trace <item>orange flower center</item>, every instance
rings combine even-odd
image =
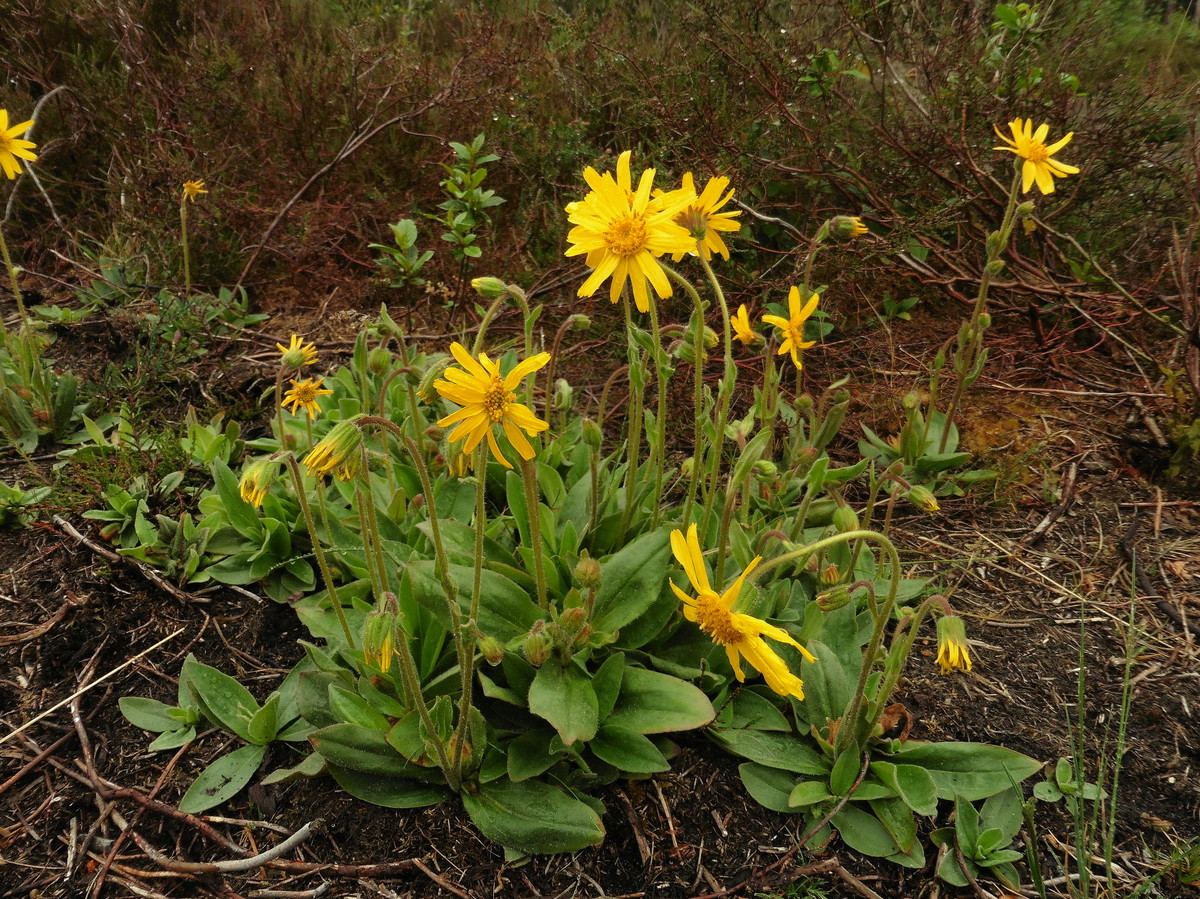
[[[515,393],[506,391],[503,380],[500,376],[494,376],[485,390],[482,405],[485,412],[493,423],[499,422],[504,418],[510,404],[516,401]]]
[[[309,405],[314,404],[318,396],[317,391],[318,385],[314,383],[301,383],[296,386],[293,391],[294,401],[300,405]]]
[[[617,256],[626,257],[633,256],[645,249],[648,241],[648,231],[644,216],[629,214],[613,222],[603,234],[603,239],[611,251]]]
[[[735,626],[732,614],[722,606],[720,599],[714,594],[702,593],[698,598],[696,610],[698,626],[714,641],[724,646],[737,645],[745,639],[745,635]]]
[[[1036,140],[1031,140],[1026,147],[1025,159],[1035,163],[1043,164],[1047,162],[1049,158],[1046,145],[1040,141]]]

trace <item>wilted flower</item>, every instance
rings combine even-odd
[[[849,240],[869,233],[869,230],[859,217],[839,215],[829,220],[828,227],[830,235],[838,240]]]
[[[943,674],[947,674],[956,669],[970,671],[973,665],[968,650],[964,623],[958,615],[945,615],[937,621],[938,651],[937,660]]]
[[[907,496],[909,501],[919,508],[928,513],[932,514],[938,512],[940,509],[939,503],[933,493],[927,488],[921,485],[915,485],[909,489]]]
[[[357,422],[360,415],[337,423],[322,440],[321,439],[303,459],[303,464],[314,477],[320,478],[332,473],[340,480],[349,480],[357,474],[360,466],[360,456],[359,452],[363,438]]]
[[[745,579],[760,561],[760,556],[755,558],[722,595],[718,595],[710,585],[697,535],[697,525],[691,524],[686,535],[681,531],[673,530],[670,537],[673,552],[698,596],[694,598],[686,594],[671,581],[671,587],[684,606],[684,615],[715,642],[722,645],[738,680],[745,681],[740,659],[745,659],[763,675],[769,687],[779,694],[804,699],[803,682],[788,669],[787,665],[765,641],[764,637],[793,646],[809,661],[815,661],[814,657],[783,629],[752,616],[732,611]]]
[[[242,500],[257,508],[261,506],[278,472],[278,464],[272,457],[265,457],[251,463],[244,470],[239,483],[239,492]]]
[[[817,307],[820,299],[818,294],[813,293],[802,307],[799,289],[794,285],[790,290],[788,304],[788,318],[769,314],[763,317],[764,322],[775,326],[780,330],[783,338],[778,354],[790,353],[793,362],[797,369],[803,368],[799,351],[815,345],[815,341],[804,341],[803,337],[805,324]]]
[[[7,110],[0,108],[0,165],[8,179],[15,179],[22,169],[17,157],[35,162],[37,158],[31,151],[37,146],[32,142],[18,138],[33,124],[31,120],[9,127]]]
[[[506,375],[501,375],[498,364],[482,352],[476,361],[459,342],[451,345],[451,353],[462,369],[451,367],[444,372],[445,380],[436,381],[433,385],[441,396],[463,407],[436,422],[441,426],[457,425],[447,438],[451,442],[464,441],[463,452],[469,455],[486,435],[493,456],[506,467],[512,467],[500,450],[492,426],[499,423],[513,446],[525,461],[532,459],[536,453],[524,434],[536,434],[548,429],[549,424],[537,418],[530,408],[518,402],[515,391],[524,377],[541,368],[551,360],[549,353],[541,353],[520,362]]]
[[[281,364],[286,370],[297,371],[305,365],[312,364],[318,360],[318,351],[314,344],[304,342],[303,338],[293,333],[290,339],[290,344],[286,347],[281,344],[275,344],[281,355]]]
[[[1049,124],[1042,124],[1034,131],[1032,121],[1016,118],[1008,124],[1013,138],[1008,138],[994,125],[995,133],[1008,145],[993,148],[997,150],[1010,151],[1025,160],[1022,166],[1022,192],[1028,192],[1035,182],[1044,196],[1055,191],[1054,177],[1062,178],[1079,172],[1078,168],[1050,158],[1073,138],[1073,131],[1049,146],[1044,143],[1049,131]]]

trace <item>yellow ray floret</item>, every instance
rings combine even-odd
[[[788,317],[769,315],[763,317],[764,322],[775,326],[780,330],[782,339],[778,354],[790,353],[791,358],[797,369],[803,368],[799,351],[813,346],[816,341],[804,341],[803,337],[805,324],[817,307],[820,297],[815,292],[802,307],[799,289],[794,285],[789,291]]]
[[[711,260],[713,252],[728,260],[729,250],[719,232],[735,232],[740,230],[740,223],[734,220],[741,211],[720,211],[732,198],[734,191],[725,192],[730,182],[728,177],[718,176],[711,179],[702,192],[696,192],[693,174],[686,172],[683,176],[683,190],[696,194],[696,199],[675,217],[675,221],[689,232],[705,260]],[[673,260],[678,261],[684,257],[682,253],[674,253]],[[696,246],[692,247],[689,255],[696,255]]]
[[[33,124],[32,119],[10,127],[7,109],[0,109],[0,167],[9,179],[14,179],[19,175],[21,168],[18,158],[36,162],[37,157],[32,151],[36,145],[31,141],[19,139]]]
[[[995,125],[996,134],[1007,144],[993,149],[1012,152],[1024,160],[1022,167],[1022,192],[1028,192],[1035,182],[1044,196],[1055,191],[1054,178],[1063,178],[1079,172],[1078,168],[1051,158],[1073,138],[1073,131],[1049,146],[1045,142],[1049,129],[1049,124],[1042,124],[1034,131],[1032,121],[1016,118],[1008,124],[1013,138],[1006,137]]]
[[[752,616],[732,611],[746,578],[761,560],[757,556],[729,587],[720,596],[711,588],[697,536],[697,525],[691,524],[686,535],[675,529],[671,534],[672,550],[697,596],[691,597],[672,582],[671,587],[684,606],[684,615],[715,642],[722,645],[738,680],[745,681],[741,660],[745,660],[762,675],[770,688],[779,694],[804,699],[803,681],[789,670],[783,659],[766,643],[765,638],[793,646],[809,661],[815,661],[814,657],[783,629]]]
[[[536,453],[524,434],[534,435],[548,429],[548,423],[537,418],[530,408],[518,402],[515,391],[526,376],[540,369],[550,361],[550,353],[541,353],[520,362],[505,376],[500,373],[499,365],[482,352],[476,361],[459,342],[451,344],[451,353],[462,368],[448,368],[444,374],[445,380],[434,381],[438,394],[463,408],[437,421],[440,427],[456,426],[447,439],[451,442],[464,441],[462,452],[470,455],[485,436],[494,457],[506,467],[512,467],[502,453],[496,440],[493,425],[500,425],[514,448],[528,462]]]
[[[290,403],[292,414],[299,414],[300,408],[304,409],[310,418],[314,418],[321,412],[317,402],[319,396],[330,395],[334,392],[329,389],[324,389],[323,379],[307,378],[300,381],[290,380],[292,388],[285,393],[282,404],[285,409]]]

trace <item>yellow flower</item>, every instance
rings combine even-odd
[[[761,560],[757,556],[723,594],[719,595],[713,590],[709,582],[697,536],[697,525],[691,524],[685,537],[682,531],[674,530],[671,534],[672,550],[698,596],[690,597],[671,581],[671,587],[684,606],[684,615],[715,642],[722,645],[738,680],[745,681],[741,661],[742,657],[762,674],[769,687],[779,694],[804,699],[802,680],[788,669],[787,665],[765,641],[764,637],[793,646],[809,661],[815,661],[814,657],[783,629],[752,616],[732,611],[745,579]]]
[[[829,220],[828,226],[830,234],[838,240],[849,240],[869,233],[869,230],[859,217],[839,215]]]
[[[1062,178],[1079,172],[1078,168],[1050,158],[1073,138],[1073,131],[1058,141],[1048,146],[1044,143],[1049,130],[1049,124],[1042,124],[1034,132],[1031,120],[1017,118],[1008,124],[1013,137],[1009,139],[994,125],[995,132],[1008,145],[993,149],[1010,151],[1025,160],[1022,166],[1023,192],[1028,192],[1035,182],[1044,195],[1055,192],[1054,177]]]
[[[303,338],[293,333],[290,339],[290,344],[286,347],[281,344],[275,344],[281,355],[281,362],[284,368],[297,372],[302,366],[315,363],[318,358],[318,350],[313,343],[305,344]]]
[[[246,467],[239,483],[239,492],[242,500],[257,508],[261,506],[278,471],[277,463],[269,457],[257,460]]]
[[[285,409],[292,403],[292,414],[299,414],[301,407],[305,410],[310,418],[314,418],[321,412],[317,403],[318,397],[333,394],[332,390],[324,389],[323,379],[307,378],[301,381],[291,379],[292,389],[285,393],[282,405]]]
[[[730,319],[734,333],[734,337],[745,345],[749,346],[761,342],[761,338],[751,327],[746,306],[744,304],[739,306],[737,311]]]
[[[783,339],[777,354],[789,353],[797,369],[803,368],[799,351],[813,346],[816,341],[804,341],[803,336],[805,323],[818,306],[819,295],[815,293],[811,295],[806,303],[801,307],[799,289],[795,285],[789,291],[789,311],[788,318],[772,315],[763,316],[763,321],[780,329]]]
[[[362,444],[362,433],[357,423],[361,415],[337,423],[323,439],[319,441],[301,462],[314,477],[321,478],[331,473],[340,480],[347,481],[353,478],[358,472],[361,460],[359,451]]]
[[[735,232],[740,230],[740,224],[732,219],[740,215],[740,211],[718,211],[732,198],[734,191],[730,190],[722,198],[721,194],[729,186],[729,177],[719,176],[710,180],[694,201],[675,217],[675,222],[685,228],[697,243],[704,259],[711,260],[714,251],[728,261],[729,251],[718,231]],[[683,178],[683,190],[697,194],[692,173],[684,173]],[[673,260],[678,262],[685,254],[673,253]],[[689,251],[689,255],[696,255],[696,246]]]
[[[22,170],[17,157],[36,162],[37,156],[31,152],[36,146],[32,141],[18,139],[33,123],[32,119],[8,128],[8,111],[0,108],[0,165],[8,179],[15,179]]]
[[[941,667],[941,674],[947,674],[955,670],[972,670],[972,663],[968,650],[964,624],[961,618],[956,615],[945,615],[937,621],[938,648],[937,661]]]
[[[660,298],[672,296],[670,281],[656,258],[666,253],[686,253],[695,249],[695,239],[673,219],[695,198],[695,193],[680,189],[651,198],[655,170],[648,169],[642,173],[637,189],[633,190],[630,169],[630,153],[626,151],[619,156],[616,178],[610,172],[601,175],[589,166],[583,174],[592,191],[584,199],[567,205],[569,222],[575,226],[567,236],[570,244],[565,256],[586,255],[587,265],[594,270],[578,290],[578,297],[592,296],[606,279],[611,277],[610,300],[617,303],[626,281],[630,281],[637,308],[644,313],[649,310],[648,280]]]
[[[536,453],[522,431],[534,435],[548,429],[549,424],[537,418],[531,409],[517,401],[515,390],[526,376],[542,368],[550,359],[549,353],[541,353],[520,362],[506,375],[501,375],[498,364],[482,352],[476,361],[459,342],[451,343],[451,353],[462,369],[451,367],[444,372],[445,380],[435,381],[433,386],[442,397],[463,407],[436,422],[440,427],[457,426],[446,438],[451,442],[464,440],[463,453],[470,455],[486,435],[493,457],[508,469],[512,467],[500,450],[492,426],[499,423],[513,446],[525,461],[532,459]]]
[[[185,181],[183,185],[183,197],[192,202],[200,195],[208,192],[205,188],[205,184],[203,180],[193,180],[189,181]]]

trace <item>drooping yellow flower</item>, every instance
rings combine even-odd
[[[15,179],[22,169],[17,157],[31,161],[36,161],[37,157],[32,151],[36,146],[33,142],[19,138],[33,123],[32,119],[9,128],[8,110],[0,109],[0,165],[8,179]]]
[[[307,378],[300,381],[291,379],[292,388],[285,393],[282,405],[286,409],[290,403],[292,414],[299,414],[301,407],[305,410],[310,418],[314,418],[321,412],[317,403],[318,397],[333,394],[332,390],[324,388],[323,378]]]
[[[956,615],[945,615],[937,621],[938,648],[937,661],[941,668],[941,674],[947,674],[955,670],[972,670],[972,663],[968,650],[965,627],[961,618]]]
[[[684,190],[697,195],[695,200],[675,217],[675,221],[689,232],[698,245],[704,259],[711,260],[714,251],[728,261],[729,251],[719,232],[735,232],[740,230],[740,224],[732,219],[740,215],[740,211],[719,211],[732,198],[734,191],[730,190],[722,196],[729,184],[729,178],[722,176],[713,177],[701,192],[697,194],[692,173],[684,173],[682,181]],[[675,262],[681,260],[684,254],[676,253],[672,255]],[[694,245],[689,254],[697,254]]]
[[[1048,147],[1045,142],[1050,126],[1044,123],[1034,131],[1032,121],[1017,118],[1009,123],[1012,139],[1004,135],[995,125],[996,134],[1007,144],[993,149],[1009,151],[1025,160],[1022,166],[1022,192],[1028,192],[1035,182],[1044,195],[1055,192],[1054,177],[1062,178],[1079,172],[1078,168],[1050,158],[1069,142],[1073,136],[1073,131]]]
[[[730,319],[735,339],[748,346],[761,342],[761,338],[751,327],[746,306],[742,304]]]
[[[281,344],[275,344],[281,355],[281,363],[286,369],[297,371],[305,365],[314,364],[318,358],[318,351],[315,344],[310,343],[306,344],[301,336],[292,333],[290,340],[290,344],[286,347]]]
[[[506,375],[501,374],[498,364],[483,353],[475,360],[461,344],[454,342],[451,346],[451,353],[462,368],[448,367],[444,373],[445,380],[435,381],[433,386],[441,396],[463,407],[436,422],[440,427],[457,426],[447,437],[449,442],[465,441],[461,452],[470,455],[485,436],[494,457],[505,467],[512,467],[502,453],[496,440],[493,425],[499,424],[515,449],[528,462],[536,453],[524,434],[534,435],[548,429],[549,424],[537,418],[531,409],[517,401],[515,390],[526,376],[540,369],[550,361],[550,354],[543,352],[520,362]]]
[[[239,482],[239,492],[242,500],[257,508],[261,506],[278,472],[278,464],[273,458],[267,457],[255,461],[246,467]]]
[[[357,422],[363,415],[338,422],[310,451],[301,462],[314,477],[321,478],[331,473],[340,480],[349,481],[359,472],[361,461],[362,433]]]
[[[582,201],[567,204],[568,220],[575,226],[567,236],[570,244],[565,256],[586,255],[587,264],[593,271],[578,290],[578,297],[592,296],[604,281],[611,277],[610,300],[617,303],[626,281],[630,282],[637,307],[642,313],[649,310],[648,281],[661,299],[671,296],[672,290],[667,276],[656,258],[666,253],[686,253],[695,248],[695,239],[673,219],[695,198],[694,193],[681,189],[651,197],[655,170],[647,169],[642,173],[636,190],[631,186],[630,151],[619,156],[616,177],[609,173],[601,175],[589,166],[583,176],[592,190]]]
[[[819,302],[819,294],[813,293],[802,307],[798,288],[794,285],[789,291],[788,315],[786,319],[780,316],[768,315],[763,317],[763,321],[778,328],[783,339],[777,354],[789,353],[797,369],[803,368],[799,351],[813,346],[816,341],[804,341],[803,336],[805,323],[816,309]]]
[[[206,188],[204,180],[190,180],[183,183],[183,197],[192,202],[200,195],[208,192]]]
[[[828,225],[829,233],[838,240],[850,240],[868,234],[869,230],[860,217],[839,215],[830,219]]]
[[[744,681],[745,677],[741,662],[742,657],[762,674],[769,687],[780,695],[790,695],[803,700],[803,681],[789,670],[782,658],[765,642],[764,637],[793,646],[809,661],[815,661],[814,657],[783,629],[752,616],[732,611],[746,577],[758,564],[760,557],[756,557],[723,594],[718,595],[710,585],[697,535],[697,525],[691,524],[686,535],[677,529],[671,532],[672,551],[698,596],[694,599],[671,582],[671,587],[684,606],[684,615],[715,642],[722,645],[738,680]]]

